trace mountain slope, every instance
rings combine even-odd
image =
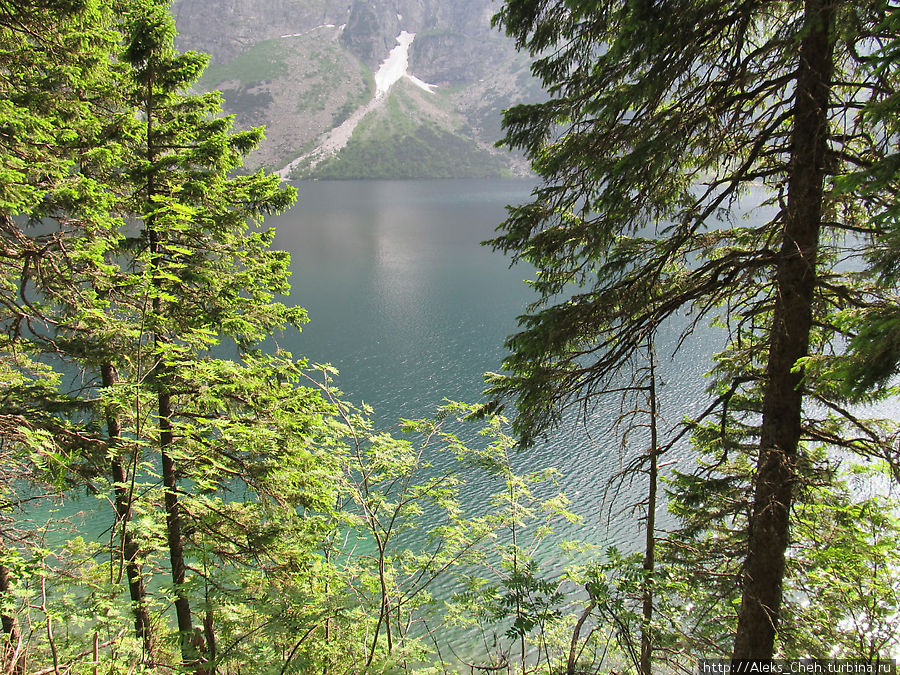
[[[447,112],[452,101],[448,95],[435,102],[426,99],[435,96],[425,93],[409,82],[400,81],[394,86],[387,100],[363,118],[346,145],[338,154],[327,157],[310,170],[300,170],[301,175],[315,175],[322,178],[418,178],[422,177],[443,178],[492,176],[510,173],[502,156],[478,146],[464,131],[464,121],[460,115]]]
[[[457,0],[453,4],[438,0],[356,0],[337,11],[334,3],[300,0],[174,0],[182,49],[207,50],[213,60],[200,86],[223,91],[228,112],[235,114],[239,126],[267,125],[267,139],[250,160],[250,167],[264,166],[292,176],[398,178],[503,175],[525,172],[524,161],[492,146],[499,135],[500,110],[522,100],[534,100],[540,90],[529,75],[528,64],[505,37],[490,27],[492,0]]]

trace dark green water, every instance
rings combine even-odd
[[[279,232],[274,246],[292,253],[293,289],[290,301],[309,310],[310,322],[300,335],[277,336],[278,345],[314,362],[329,362],[340,370],[338,385],[352,401],[372,404],[378,425],[390,429],[401,418],[430,417],[445,398],[470,402],[480,401],[485,371],[499,371],[505,352],[503,340],[516,330],[516,318],[535,297],[525,282],[533,273],[525,266],[510,268],[508,259],[479,243],[491,237],[505,215],[505,205],[528,202],[533,182],[519,180],[454,180],[446,181],[388,181],[300,183],[300,200],[290,212],[266,222]],[[641,550],[640,524],[629,506],[640,499],[645,488],[640,478],[613,496],[606,489],[609,480],[623,465],[622,449],[613,423],[620,411],[614,401],[608,407],[593,409],[586,418],[574,419],[533,451],[514,457],[519,471],[556,467],[562,474],[561,487],[572,500],[572,508],[583,520],[558,532],[560,538],[579,539],[603,548],[614,543],[627,552]],[[722,334],[702,326],[674,356],[678,327],[662,330],[657,346],[660,362],[660,408],[663,436],[685,416],[695,415],[708,405],[703,375],[711,366],[710,355],[724,343]],[[88,498],[76,506],[87,514],[67,512],[76,528],[104,537],[111,517],[107,505]],[[465,494],[468,504],[483,505],[497,486],[474,477]],[[684,443],[665,459],[687,468],[692,462],[691,451]],[[468,634],[453,635],[454,648],[463,653],[471,647]],[[659,506],[658,526],[666,527],[665,506]]]
[[[300,355],[339,367],[341,388],[354,399],[374,404],[379,419],[428,415],[445,397],[470,401],[480,397],[483,372],[498,369],[504,353],[503,340],[513,329],[531,295],[523,280],[531,271],[524,268],[510,270],[503,256],[479,245],[505,217],[504,204],[526,200],[532,183],[521,181],[453,181],[344,181],[299,184],[299,201],[290,213],[267,222],[277,227],[276,247],[291,251],[293,266],[291,301],[308,309],[311,320],[298,340],[288,345]]]
[[[533,272],[525,264],[510,268],[508,258],[481,245],[504,219],[507,205],[527,202],[534,183],[526,180],[346,181],[300,183],[298,202],[289,212],[266,221],[278,231],[275,246],[292,254],[292,292],[289,302],[305,307],[311,319],[300,334],[277,335],[277,345],[313,362],[330,363],[341,371],[337,383],[348,400],[372,404],[378,426],[391,430],[401,418],[429,418],[445,399],[480,402],[485,371],[500,371],[506,337],[517,330],[516,319],[535,297],[525,281]],[[609,479],[623,467],[622,448],[613,424],[620,411],[615,402],[565,426],[532,451],[514,456],[515,468],[521,472],[552,467],[562,472],[561,486],[583,521],[558,534],[604,547],[615,542],[630,551],[640,547],[641,534],[634,513],[620,514],[639,499],[644,486],[638,483],[612,497],[606,490]],[[672,358],[677,332],[674,328],[660,335],[661,409],[664,430],[707,406],[702,374],[710,368],[709,356],[720,344],[719,334],[703,329]],[[465,494],[472,504],[483,505],[499,486],[473,476]],[[103,533],[108,525],[108,513],[74,516],[80,529]],[[691,456],[687,446],[677,449],[667,460],[689,465]],[[92,511],[99,505],[88,499],[74,507]],[[662,505],[659,516],[666,522]]]

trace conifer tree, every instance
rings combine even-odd
[[[123,58],[133,71],[125,99],[139,112],[142,128],[132,149],[139,160],[129,168],[129,180],[136,190],[133,211],[141,220],[142,229],[136,243],[135,267],[142,276],[132,291],[147,299],[145,357],[130,376],[137,379],[145,372],[154,392],[157,426],[154,435],[161,461],[168,549],[183,659],[192,662],[216,644],[211,620],[206,619],[202,639],[197,639],[187,589],[186,515],[182,503],[181,479],[187,469],[178,462],[188,460],[178,414],[186,408],[202,359],[209,359],[209,348],[228,337],[242,349],[250,347],[285,325],[300,326],[305,313],[271,301],[275,293],[286,291],[287,255],[268,250],[272,234],[257,231],[247,222],[289,206],[295,194],[272,175],[229,176],[240,165],[241,157],[259,142],[262,131],[231,132],[231,119],[218,116],[222,102],[218,94],[191,95],[188,90],[202,72],[207,58],[195,53],[178,54],[173,45],[175,29],[167,4],[153,1],[134,3],[126,23],[127,43]]]
[[[3,665],[13,672],[23,672],[27,657],[27,639],[21,632],[28,623],[15,615],[23,606],[10,600],[23,592],[23,580],[14,573],[36,544],[34,533],[14,520],[23,503],[38,503],[46,494],[59,496],[74,485],[82,486],[103,446],[103,440],[85,420],[83,399],[64,385],[56,366],[76,367],[60,339],[71,316],[62,308],[80,305],[86,312],[93,303],[90,287],[96,263],[116,238],[109,215],[110,196],[85,167],[108,164],[117,153],[107,134],[108,119],[104,113],[110,86],[109,64],[117,36],[111,31],[112,14],[104,3],[47,1],[6,3],[0,13],[0,308],[0,464],[4,517],[0,532],[0,601],[3,605]]]
[[[703,318],[716,318],[730,331],[731,368],[707,414],[724,411],[734,396],[759,395],[742,420],[747,434],[755,440],[752,510],[743,576],[743,595],[733,653],[736,658],[771,658],[776,650],[791,507],[803,478],[803,437],[821,439],[826,423],[804,415],[804,399],[833,400],[833,386],[803,366],[811,355],[828,354],[841,339],[826,318],[833,310],[866,306],[876,289],[849,279],[834,261],[862,257],[863,249],[849,233],[883,236],[870,217],[872,204],[884,198],[884,190],[834,189],[837,178],[877,164],[885,155],[884,129],[865,125],[859,111],[896,95],[896,74],[874,75],[867,55],[892,37],[892,2],[849,3],[829,0],[798,2],[557,2],[508,0],[495,20],[536,58],[532,69],[550,93],[548,102],[514,107],[505,114],[506,145],[523,149],[544,181],[529,204],[513,208],[492,245],[536,266],[538,300],[509,341],[508,374],[494,381],[493,392],[517,399],[516,430],[526,446],[559,423],[567,405],[591,406],[611,375],[635,358],[651,330],[687,310],[695,313],[683,340]],[[759,186],[769,208],[748,223],[739,220],[741,199]],[[885,445],[875,439],[863,452],[885,453]]]
[[[886,15],[880,28],[883,34],[865,59],[865,65],[870,75],[886,93],[867,102],[860,116],[860,126],[876,141],[878,150],[868,161],[837,182],[837,189],[858,192],[868,201],[872,227],[877,234],[867,255],[871,266],[867,278],[879,291],[868,306],[843,312],[837,320],[843,323],[852,335],[849,353],[832,365],[832,375],[841,385],[842,392],[850,399],[858,401],[894,395],[891,380],[900,370],[900,317],[897,312],[898,303],[895,290],[900,279],[900,241],[898,233],[900,218],[900,155],[897,148],[897,139],[900,134],[900,97],[895,86],[900,68],[900,15],[894,11]],[[894,471],[900,478],[900,457],[894,457]]]
[[[224,494],[237,477],[256,492],[256,512],[241,515],[249,542],[287,516],[267,514],[262,502],[324,507],[320,484],[302,477],[327,473],[309,453],[311,438],[327,437],[317,416],[327,409],[320,396],[298,386],[298,366],[283,358],[244,357],[241,368],[210,353],[225,339],[246,353],[277,329],[301,324],[306,313],[272,301],[287,290],[288,255],[270,249],[273,233],[256,228],[263,215],[284,209],[293,199],[293,191],[266,174],[229,176],[261,138],[261,130],[232,133],[230,119],[221,117],[219,96],[187,94],[206,58],[173,50],[174,24],[165,4],[152,2],[118,3],[115,20],[109,4],[22,4],[3,28],[4,89],[2,150],[3,284],[3,466],[10,487],[45,482],[66,491],[84,476],[109,475],[135,629],[148,664],[164,659],[150,614],[151,603],[140,563],[155,554],[152,534],[138,531],[131,520],[149,506],[134,499],[154,470],[148,442],[156,443],[163,467],[169,547],[184,661],[215,660],[215,638],[208,594],[200,641],[194,631],[184,571],[204,541],[223,541],[227,530],[210,514],[231,509],[207,495],[191,502],[191,513],[184,512],[182,478]],[[6,590],[17,581],[4,574],[3,627],[13,644],[18,630]],[[260,553],[252,547],[227,552],[220,546],[211,552],[234,564]],[[61,390],[61,370],[87,385],[70,392]],[[49,475],[42,476],[26,461],[46,455]],[[148,417],[151,391],[157,414]]]

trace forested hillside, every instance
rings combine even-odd
[[[217,93],[197,93],[208,57],[176,48],[175,16],[160,0],[12,0],[0,12],[0,665],[10,674],[403,672],[610,673],[694,672],[699,659],[848,658],[869,666],[900,653],[899,425],[868,406],[895,400],[900,357],[898,295],[898,66],[900,15],[894,2],[653,3],[506,1],[497,22],[531,58],[550,99],[512,108],[503,116],[507,144],[523,150],[542,179],[529,204],[512,207],[492,246],[534,266],[537,299],[510,340],[505,372],[491,375],[489,404],[448,403],[429,420],[399,420],[389,434],[334,387],[332,370],[270,346],[272,334],[301,330],[306,312],[278,301],[289,291],[290,256],[276,249],[264,219],[293,205],[296,191],[276,175],[242,165],[264,136],[260,128],[236,130]],[[639,551],[619,550],[602,541],[558,541],[553,527],[579,520],[552,467],[519,475],[512,459],[600,404],[618,409],[623,463],[614,507],[633,514],[646,535]],[[711,321],[725,329],[701,415],[660,418],[657,330],[676,318],[686,326],[675,357],[689,358],[693,326]],[[774,217],[757,226],[735,219],[733,208],[750,185],[764,188]],[[467,498],[467,480],[493,486],[486,503]],[[676,523],[664,532],[654,519],[666,507]],[[373,161],[351,143],[361,166]],[[402,116],[386,115],[402,131]]]

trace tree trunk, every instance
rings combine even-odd
[[[185,663],[196,663],[198,658],[189,600],[185,591],[186,572],[181,511],[178,496],[178,478],[174,459],[171,454],[174,438],[172,426],[172,411],[169,378],[165,365],[159,362],[155,367],[153,375],[157,392],[157,406],[159,429],[159,449],[161,458],[167,540],[169,553],[177,622],[180,638],[182,657]],[[156,267],[160,248],[159,235],[151,216],[147,221],[152,266]],[[163,302],[158,296],[152,302],[154,316],[159,320],[164,314]],[[167,340],[154,328],[154,344],[158,348]],[[148,201],[152,202],[154,186],[151,176],[148,186]],[[152,162],[156,160],[155,154],[151,145],[147,150]],[[152,136],[148,128],[148,139]]]
[[[195,661],[197,656],[192,644],[193,634],[193,627],[189,601],[184,589],[186,578],[186,567],[183,542],[181,512],[177,492],[177,478],[175,463],[168,450],[173,441],[171,425],[171,403],[169,393],[161,392],[158,397],[160,432],[160,444],[165,502],[167,540],[169,551],[177,621],[181,642],[182,655],[185,661]]]
[[[193,663],[198,661],[189,600],[185,592],[186,568],[182,531],[181,511],[177,494],[178,478],[174,460],[170,453],[173,443],[171,395],[166,368],[163,363],[157,363],[153,373],[157,390],[157,406],[159,425],[159,446],[163,478],[167,541],[169,552],[177,622],[179,633],[182,658],[185,663]],[[147,157],[152,166],[158,161],[157,149],[153,142],[154,114],[153,78],[149,78],[147,85],[145,110],[147,117]],[[151,258],[151,275],[158,265],[160,253],[160,237],[154,215],[149,215],[146,222]],[[147,204],[152,205],[157,194],[154,174],[150,173],[147,184]],[[157,321],[161,321],[165,311],[161,297],[155,296],[152,303],[153,314]],[[154,344],[157,348],[167,340],[155,326],[153,332]]]
[[[0,655],[2,659],[0,663],[5,672],[17,675],[25,673],[25,651],[18,622],[15,616],[0,612],[0,623],[2,623],[3,643],[0,647]],[[0,564],[0,600],[4,599],[11,592],[8,568]]]
[[[136,635],[142,642],[146,657],[152,663],[155,659],[152,629],[146,599],[146,589],[139,561],[139,547],[128,527],[131,515],[131,495],[127,487],[127,474],[117,447],[121,438],[121,429],[119,418],[110,406],[105,410],[109,448],[111,459],[111,471],[114,488],[115,506],[118,522],[122,529],[123,549]],[[102,384],[105,389],[115,385],[115,371],[112,363],[105,363],[101,368]]]
[[[828,140],[827,117],[832,69],[834,9],[833,0],[807,0],[794,103],[790,172],[783,241],[776,277],[776,295],[764,394],[761,436],[748,550],[743,580],[743,593],[733,654],[734,659],[772,659],[778,627],[786,553],[789,543],[789,519],[796,479],[795,466],[800,435],[803,394],[801,372],[793,371],[797,361],[808,354],[819,232],[823,214],[825,163]]]
[[[657,396],[655,370],[655,357],[652,339],[648,349],[649,367],[649,387],[648,392],[650,420],[649,479],[646,530],[645,553],[643,563],[643,593],[642,601],[643,619],[641,633],[640,671],[641,675],[652,675],[652,652],[653,587],[655,567],[655,513],[657,504],[658,468]]]

